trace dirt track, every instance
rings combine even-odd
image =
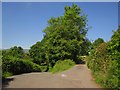
[[[100,88],[95,82],[92,77],[91,74],[90,70],[88,69],[86,65],[77,65],[72,68],[66,71],[60,73],[54,74],[48,73],[50,72],[36,73],[30,73],[24,74],[13,76],[8,78],[10,81],[4,85],[7,88]]]

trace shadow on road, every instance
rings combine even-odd
[[[13,81],[15,79],[13,78],[3,78],[2,81],[2,87],[4,88],[8,86],[10,81]]]
[[[85,64],[85,61],[78,61],[77,64]]]

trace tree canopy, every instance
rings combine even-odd
[[[36,55],[32,57],[34,61],[38,56],[41,58],[37,59],[37,60],[46,62],[47,66],[48,64],[52,66],[59,60],[63,60],[68,59],[75,61],[77,64],[78,62],[78,56],[80,55],[87,54],[87,50],[89,43],[88,45],[89,40],[86,38],[86,34],[88,30],[87,26],[87,22],[86,15],[82,12],[81,8],[74,4],[70,7],[71,6],[65,6],[64,11],[64,15],[56,18],[52,17],[48,22],[48,26],[43,30],[44,34],[44,37],[42,41],[38,43],[37,43],[31,47],[30,51],[30,55]]]
[[[96,39],[93,43],[93,48],[95,48],[100,45],[100,44],[104,42],[105,41],[101,38]]]

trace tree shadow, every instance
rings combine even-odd
[[[9,84],[10,82],[14,80],[14,78],[2,78],[2,88],[6,88]]]
[[[86,62],[82,60],[80,61],[79,61],[75,64],[85,64]]]

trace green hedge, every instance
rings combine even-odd
[[[5,62],[3,62],[3,63],[2,67],[3,65],[2,71],[3,69],[3,74],[5,77],[7,71],[8,72],[13,74],[13,75],[25,73],[34,72],[38,72],[39,71],[40,72],[41,71],[41,67],[37,64],[33,63],[32,61],[23,59],[15,58],[9,58],[9,60]]]
[[[119,81],[120,75],[120,68],[119,70],[120,64],[119,66],[120,58],[120,52],[116,50],[120,50],[118,49],[113,49],[112,53],[110,52],[112,45],[109,44],[111,43],[103,43],[101,44],[97,47],[94,49],[94,53],[90,54],[87,59],[88,59],[87,62],[88,68],[90,68],[91,69],[96,82],[100,84],[102,87],[107,88],[112,88],[116,90],[119,90],[120,88],[120,83],[119,85],[120,79]],[[110,50],[108,49],[110,46]]]

